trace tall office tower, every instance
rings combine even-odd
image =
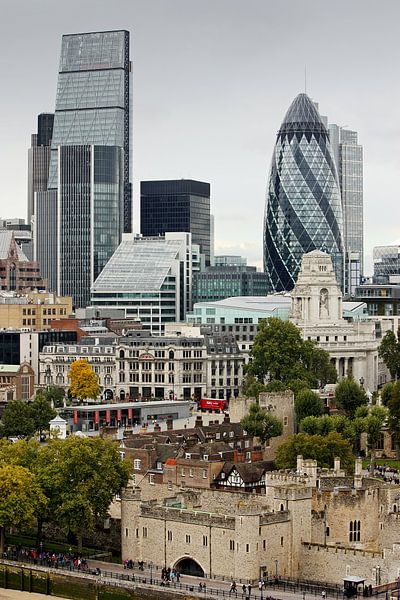
[[[268,274],[270,291],[287,291],[293,288],[300,268],[302,256],[313,250],[321,250],[331,255],[338,282],[343,282],[343,251],[342,210],[337,171],[331,152],[328,132],[314,104],[306,94],[302,93],[297,96],[291,105],[278,132],[269,176],[264,221],[264,270]]]
[[[168,232],[191,232],[193,244],[200,245],[200,252],[205,255],[206,266],[210,266],[210,259],[213,254],[211,247],[210,186],[211,184],[197,181],[181,179],[181,180],[141,181],[141,232],[143,236],[151,236],[162,235]]]
[[[75,306],[84,307],[90,303],[90,288],[93,283],[118,246],[121,236],[123,216],[120,209],[123,202],[123,150],[119,147],[113,146],[76,145],[78,146],[59,146],[58,151],[58,160],[59,182],[57,205],[58,250],[57,255],[57,288],[62,295],[73,296]]]
[[[130,232],[132,228],[132,199],[130,178],[131,168],[130,138],[131,124],[131,65],[129,57],[129,31],[121,30],[67,35],[63,35],[59,71],[48,188],[53,189],[57,188],[57,148],[61,145],[91,145],[118,146],[123,148],[124,174],[124,191],[123,214],[124,232]]]
[[[31,135],[31,147],[28,152],[28,226],[32,223],[32,218],[35,213],[35,192],[47,191],[51,143],[54,118],[54,114],[50,113],[42,113],[38,115],[37,133]]]
[[[338,172],[342,203],[343,219],[344,246],[345,250],[344,291],[346,295],[354,295],[356,287],[360,284],[363,273],[363,253],[364,249],[363,222],[363,147],[358,143],[357,132],[345,129],[335,124],[329,124],[330,141]]]
[[[57,223],[56,238],[46,236],[49,223],[37,220],[36,231],[38,238],[38,259],[51,262],[42,263],[42,269],[51,282],[56,278],[57,292],[71,294],[77,307],[89,301],[91,283],[119,244],[123,232],[130,232],[132,227],[132,198],[130,178],[131,82],[131,64],[129,58],[129,32],[121,30],[67,35],[63,35],[49,170],[48,193],[40,196],[41,207],[37,209],[41,217]],[[78,266],[78,255],[87,269],[87,276],[83,280],[79,278],[83,272]],[[56,207],[51,203],[56,199]],[[53,252],[55,243],[57,250]]]

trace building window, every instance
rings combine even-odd
[[[139,536],[139,528],[136,528],[135,533],[137,539]]]
[[[147,538],[148,536],[148,531],[147,527],[143,527],[143,538]]]
[[[205,535],[203,535],[203,546],[207,547],[208,545],[208,537]]]
[[[206,479],[207,477],[207,470],[205,469],[203,469],[203,478]]]
[[[349,530],[349,541],[352,542],[359,542],[360,540],[360,534],[361,524],[359,520],[358,521],[354,520],[355,521],[350,521]]]
[[[266,550],[266,541],[264,538],[263,543],[263,550]]]
[[[189,544],[191,543],[191,536],[188,534],[186,534],[185,539],[186,539],[186,543]]]
[[[285,538],[281,537],[280,544],[282,547],[284,544],[284,539]]]
[[[246,544],[246,553],[249,553],[250,549],[250,545],[248,544]]]
[[[233,551],[235,550],[235,544],[234,540],[230,540],[230,550]]]
[[[168,490],[172,490],[173,486],[172,485],[172,481],[170,480],[168,480],[167,486]]]
[[[134,469],[136,470],[140,470],[141,468],[141,460],[139,459],[135,459],[134,462]]]
[[[125,528],[125,537],[128,537],[129,533],[128,528]]]
[[[171,542],[173,538],[173,535],[171,530],[168,530],[167,535],[167,540]]]
[[[151,485],[155,485],[155,475],[153,474],[149,474],[149,484]]]

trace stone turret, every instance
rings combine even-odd
[[[302,260],[301,267],[296,284],[292,292],[292,307],[290,317],[293,322],[299,326],[323,322],[329,324],[343,322],[342,313],[342,293],[337,281],[331,257],[318,249],[304,255]]]

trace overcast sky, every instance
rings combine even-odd
[[[368,261],[374,245],[389,243],[400,237],[399,183],[400,119],[399,36],[400,0],[31,0],[0,0],[0,71],[1,141],[0,145],[1,217],[26,217],[27,151],[38,113],[54,110],[58,66],[62,33],[128,28],[131,34],[134,80],[133,119],[133,153],[136,229],[139,181],[144,179],[193,178],[210,182],[215,220],[216,253],[239,253],[248,257],[250,264],[262,265],[262,228],[267,177],[277,130],[289,105],[298,92],[304,91],[304,67],[307,66],[307,91],[330,121],[356,129],[364,149],[365,248]]]

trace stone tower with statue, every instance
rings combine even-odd
[[[375,335],[375,326],[373,322],[367,321],[350,322],[343,318],[343,302],[341,289],[338,284],[330,255],[319,250],[315,250],[304,255],[296,284],[291,293],[292,301],[290,320],[300,328],[304,339],[314,340],[319,345],[330,353],[332,361],[336,368],[339,378],[345,377],[351,374],[367,391],[372,392],[377,388],[378,368],[378,342]]]

